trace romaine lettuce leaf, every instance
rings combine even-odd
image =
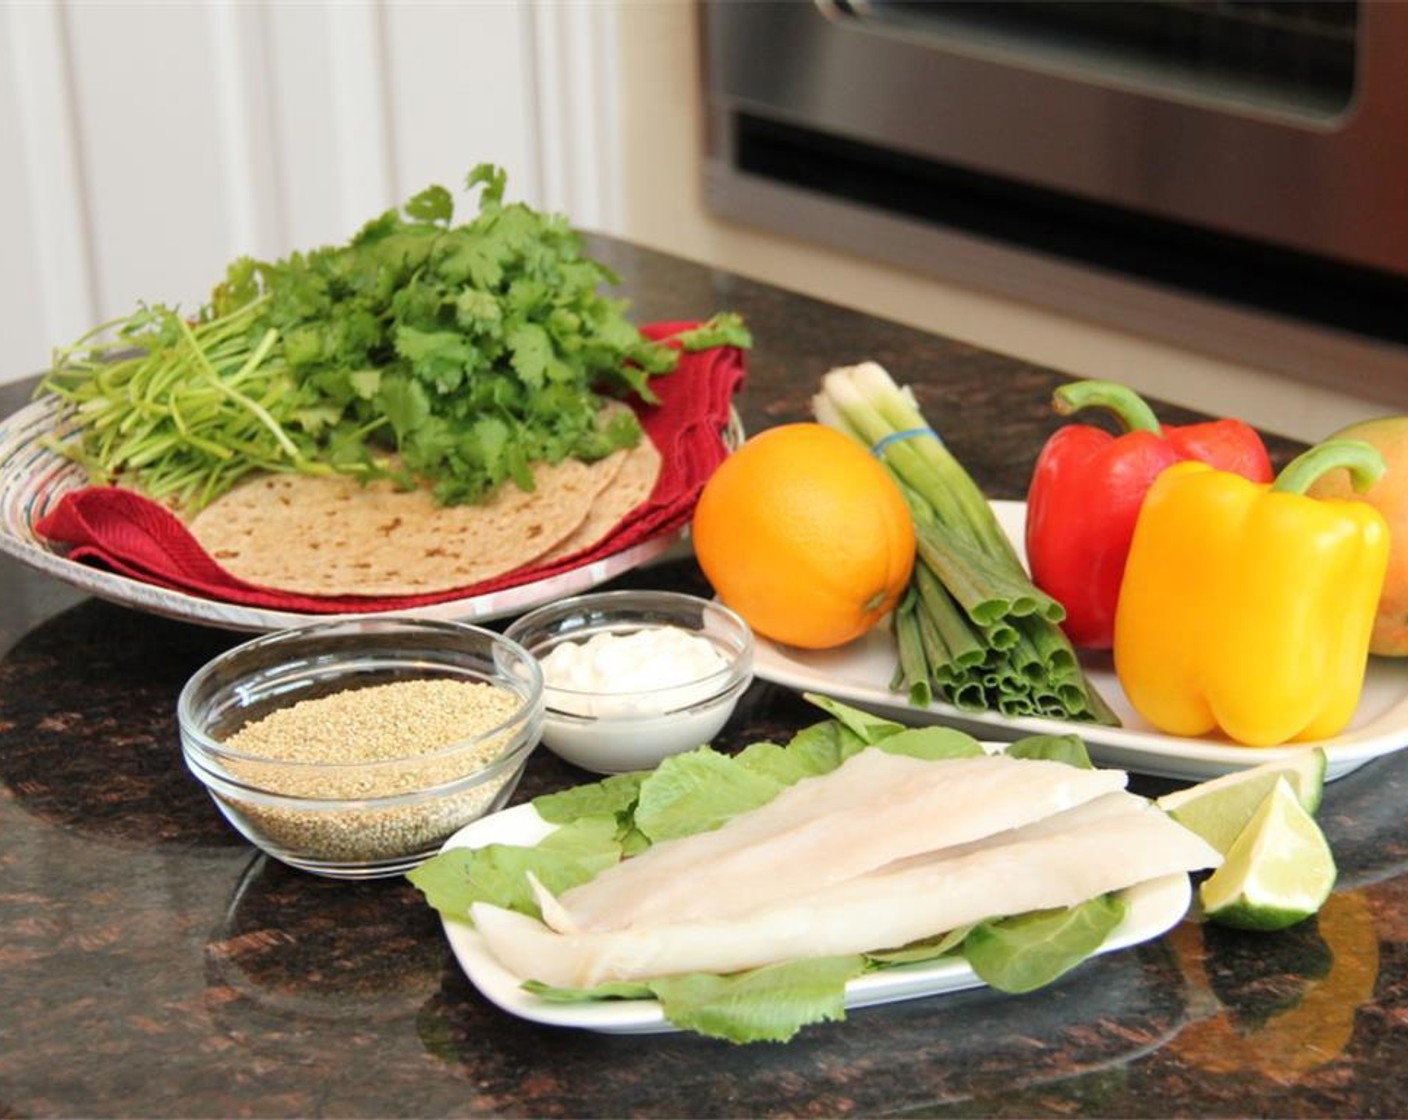
[[[705,746],[692,751],[666,758],[641,786],[634,816],[634,825],[655,843],[717,828],[732,817],[770,801],[782,787],[775,779],[742,766],[732,758]]]
[[[979,743],[970,736],[954,729],[936,726],[906,729],[875,744],[877,749],[898,755],[905,755],[927,760],[935,760],[983,756],[986,752]]]
[[[866,970],[861,956],[839,956],[787,962],[724,976],[694,974],[665,978],[651,982],[667,1019],[678,1027],[737,1043],[760,1041],[788,1041],[804,1024],[845,1019],[845,985]]]
[[[1057,761],[1083,769],[1092,769],[1093,765],[1083,741],[1075,734],[1035,735],[1016,740],[1007,746],[1006,753],[1011,757]]]
[[[599,781],[569,788],[535,798],[533,803],[539,815],[549,823],[564,824],[584,816],[627,814],[633,811],[646,771],[609,776]]]
[[[680,1028],[737,1043],[790,1040],[803,1026],[814,1022],[845,1019],[845,985],[868,970],[866,959],[860,956],[840,956],[788,962],[726,975],[697,973],[637,982],[609,982],[590,989],[560,988],[528,980],[523,989],[547,1001],[559,1003],[581,1003],[609,999],[657,998],[667,1019]]]
[[[820,694],[806,693],[804,699],[825,711],[837,721],[856,735],[867,745],[874,745],[882,739],[905,730],[905,725],[852,707],[834,699]]]
[[[541,916],[528,881],[529,871],[555,895],[588,880],[623,857],[617,819],[610,815],[585,816],[562,826],[533,847],[494,843],[479,849],[457,848],[440,853],[407,874],[407,878],[425,895],[427,902],[448,919],[467,922],[470,904],[482,900],[535,917]]]
[[[958,955],[964,941],[973,926],[968,925],[895,949],[866,953],[867,960],[875,966],[880,967],[931,961],[946,956]]]
[[[1028,992],[1049,984],[1093,953],[1122,921],[1128,908],[1117,896],[1100,896],[1066,909],[1036,912],[980,923],[965,938],[962,952],[975,973],[990,986],[1009,993]]]

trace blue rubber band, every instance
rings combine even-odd
[[[928,435],[938,440],[938,433],[930,427],[922,427],[902,430],[891,433],[873,445],[871,449],[871,454],[879,458],[885,448],[893,442],[918,436]]]

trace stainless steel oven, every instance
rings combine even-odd
[[[908,0],[720,0],[703,4],[710,135],[707,196],[717,214],[1233,358],[1348,388],[1408,408],[1408,3],[1343,0],[1003,0],[927,2]]]

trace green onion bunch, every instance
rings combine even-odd
[[[1043,717],[1117,725],[1119,721],[1085,676],[1072,646],[1060,626],[1065,608],[1033,584],[984,494],[925,419],[908,387],[900,388],[883,367],[871,362],[828,372],[811,406],[818,421],[845,433],[874,451],[900,485],[916,527],[917,553],[914,575],[893,617],[897,648],[897,669],[891,687],[919,707],[938,699],[966,712],[994,711],[1008,717]]]

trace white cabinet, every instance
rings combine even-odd
[[[579,226],[614,232],[619,180],[615,158],[615,7],[604,3],[417,0],[75,0],[4,0],[0,13],[0,382],[42,369],[52,347],[150,300],[194,308],[204,300],[230,260],[242,254],[270,257],[347,238],[366,220],[435,181],[451,188],[463,215],[476,204],[461,188],[467,170],[485,160],[507,168],[510,197],[570,214]]]

